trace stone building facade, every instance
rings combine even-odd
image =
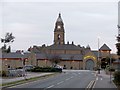
[[[69,42],[65,43],[65,32],[64,25],[63,21],[61,17],[61,15],[60,13],[55,23],[54,34],[54,43],[52,45],[48,46],[45,45],[45,44],[41,46],[34,46],[29,48],[29,51],[34,53],[36,56],[37,62],[39,66],[51,66],[50,60],[49,59],[55,56],[57,56],[61,57],[61,62],[58,64],[60,65],[67,69],[84,69],[93,70],[96,66],[97,68],[98,56],[98,51],[95,51],[91,50],[90,46],[84,47],[85,46],[81,47],[80,45],[75,45],[73,41],[71,44]],[[105,44],[99,49],[100,58],[99,56],[100,60],[102,60],[103,58],[107,58],[105,57],[110,56],[111,49]]]

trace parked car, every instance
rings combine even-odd
[[[25,65],[25,67],[24,67],[26,71],[32,70],[31,69],[35,66],[31,65]]]
[[[57,68],[63,69],[63,66],[57,65],[54,67]]]

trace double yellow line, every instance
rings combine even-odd
[[[95,80],[92,80],[88,85],[86,89],[87,90],[93,90],[93,88],[96,82]]]

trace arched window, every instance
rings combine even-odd
[[[60,34],[58,34],[58,41],[61,37]]]

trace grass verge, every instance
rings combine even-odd
[[[27,79],[16,81],[2,84],[0,86],[2,86],[2,88],[5,88],[17,85],[23,84],[29,82],[40,80],[50,77],[54,76],[60,73],[52,73],[54,74],[50,74],[42,76],[35,77]]]

